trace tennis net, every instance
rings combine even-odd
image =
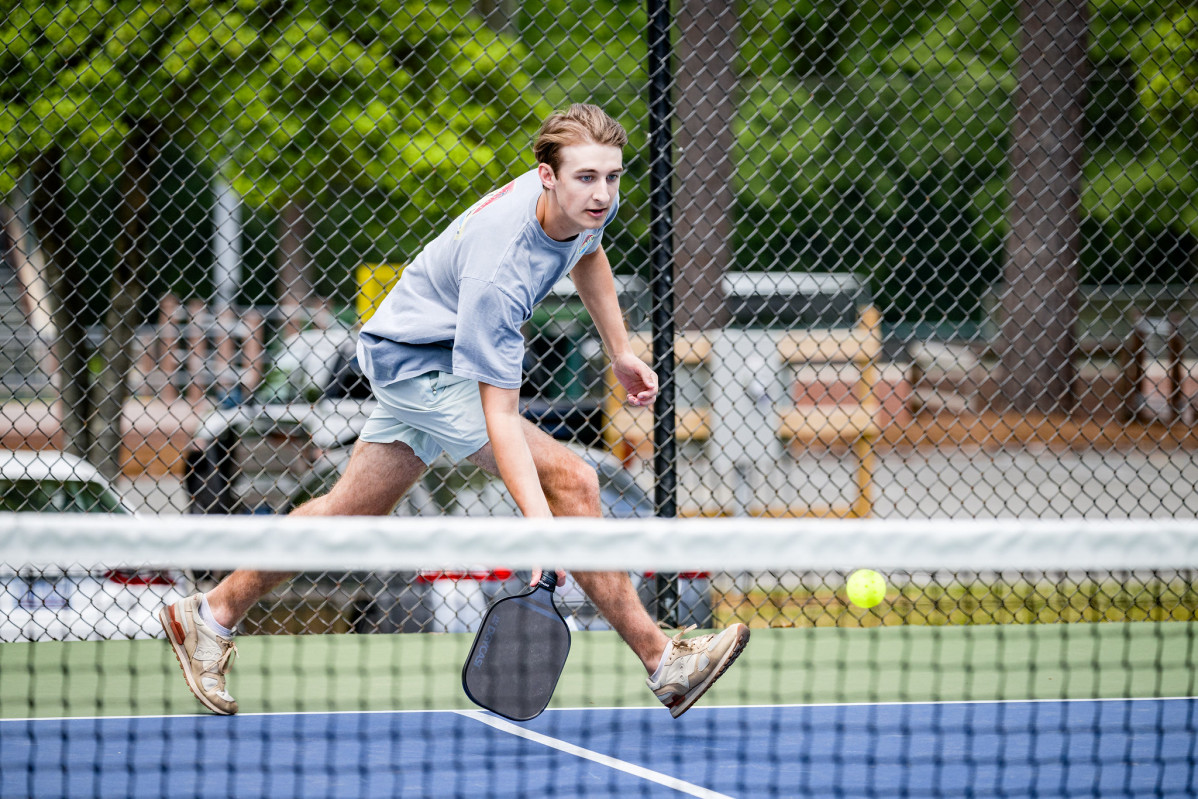
[[[541,790],[564,796],[952,796],[1192,796],[1198,793],[1198,708],[1197,701],[1198,524],[1192,521],[587,520],[138,517],[0,514],[0,797],[109,797],[524,796]],[[740,621],[754,629],[743,655],[689,712],[674,720],[646,687],[644,668],[576,588],[559,592],[558,603],[575,629],[569,661],[548,710],[529,723],[517,724],[473,707],[461,688],[461,668],[487,601],[525,585],[529,570],[537,565],[628,571],[654,616],[719,628]],[[302,574],[267,596],[242,624],[228,687],[241,703],[237,716],[209,716],[189,692],[154,614],[162,604],[206,588],[236,566],[292,570]],[[888,583],[883,601],[867,610],[846,600],[845,579],[855,568],[876,568]]]

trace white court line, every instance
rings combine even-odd
[[[1187,701],[1198,699],[1198,696],[1179,695],[1162,697],[1100,697],[946,700],[914,700],[802,703],[770,703],[747,705],[708,705],[694,708],[687,713],[696,717],[709,711],[825,708],[897,707],[934,705],[1040,704],[1131,703]],[[454,713],[467,716],[482,711],[470,711],[445,708],[420,709],[342,710],[308,711],[249,711],[236,714],[237,718],[280,716],[313,716]],[[203,718],[220,718],[210,713],[196,711],[189,713],[24,717],[0,717],[0,724],[13,723],[113,720],[137,720]],[[558,707],[546,711],[547,713],[609,711],[631,712],[638,711],[660,712],[660,705],[616,706]]]
[[[694,708],[687,713],[696,717],[709,711],[823,708],[897,707],[934,705],[1046,704],[1114,703],[1121,702],[1133,703],[1188,701],[1198,699],[1198,696],[1179,695],[1162,697],[1097,697],[951,700],[915,700],[801,703],[771,703],[747,705],[708,705]],[[254,711],[237,713],[237,718],[280,716],[313,716],[454,713],[467,716],[482,711],[469,711],[446,708],[423,709],[337,710],[313,711]],[[213,714],[199,711],[190,713],[25,717],[0,717],[0,724],[13,723],[113,720],[137,720],[203,718],[219,718]],[[546,713],[567,712],[618,711],[622,712],[647,711],[656,713],[660,711],[660,705],[614,706],[561,707],[550,709]]]
[[[727,795],[606,755],[589,750],[570,743],[523,728],[513,723],[481,711],[455,711],[460,715],[470,718],[497,729],[575,756],[587,759],[610,768],[671,788],[685,794],[706,799],[734,799]]]

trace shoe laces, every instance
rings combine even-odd
[[[699,645],[705,644],[707,640],[711,638],[710,634],[689,639],[682,639],[685,634],[697,628],[697,625],[693,624],[678,631],[671,639],[672,651],[675,656],[680,656],[692,653],[698,650]]]
[[[223,651],[219,659],[215,661],[212,667],[206,670],[217,674],[223,676],[230,670],[238,652],[235,642],[231,641],[222,641],[221,644]]]
[[[697,625],[691,624],[679,630],[670,640],[676,645],[682,643],[683,639],[682,637],[687,633],[697,628]]]

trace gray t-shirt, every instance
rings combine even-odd
[[[541,228],[534,212],[543,187],[535,169],[480,199],[419,253],[361,331],[358,353],[364,372],[377,385],[385,385],[432,371],[447,372],[503,388],[520,388],[525,342],[520,328],[531,316],[532,310],[583,255],[596,251],[602,240],[603,227],[561,243],[552,239]],[[618,206],[617,196],[603,225],[610,223]]]

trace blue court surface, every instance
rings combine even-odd
[[[661,709],[549,710],[531,723],[515,724],[481,711],[387,712],[0,720],[0,797],[240,797],[524,797],[546,795],[577,797],[893,797],[1192,797],[1198,794],[1198,699],[881,704],[694,708],[677,722]]]

